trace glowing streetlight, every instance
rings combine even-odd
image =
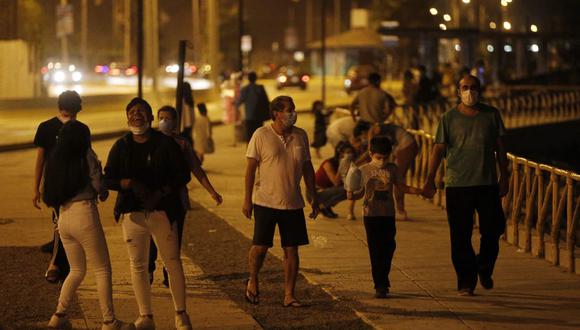
[[[488,44],[486,48],[488,49],[486,50],[490,53],[493,53],[494,51],[495,50],[493,45],[489,44]]]
[[[460,52],[461,50],[461,46],[460,44],[456,44],[455,43],[454,48],[456,52]]]
[[[507,44],[508,45],[504,45],[504,51],[507,53],[511,53],[513,49],[511,45]]]
[[[463,0],[461,1],[465,4],[469,4],[470,2],[470,0]]]
[[[506,30],[511,30],[511,26],[512,27],[510,22],[508,21],[504,21],[503,24],[503,28]]]
[[[505,7],[508,6],[509,2],[506,0],[501,0],[501,5]]]
[[[451,17],[449,14],[444,14],[443,17],[444,20],[448,22],[451,21],[452,18]]]
[[[536,33],[534,32],[538,32],[538,28],[537,25],[533,24],[530,26],[530,31]]]
[[[445,24],[441,23],[440,25],[439,23],[439,27],[440,29],[445,31],[446,29],[447,31],[447,26]]]
[[[438,14],[438,10],[435,8],[433,7],[429,9],[430,14],[434,16],[436,16]]]
[[[497,28],[497,24],[494,22],[490,22],[489,25],[490,29],[495,29]]]
[[[535,44],[532,44],[530,47],[530,51],[535,53],[539,52],[539,45]]]

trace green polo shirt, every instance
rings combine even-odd
[[[444,113],[440,120],[435,139],[435,144],[445,144],[446,170],[445,183],[446,187],[465,187],[497,184],[497,176],[495,150],[497,138],[505,135],[505,128],[498,110],[491,106],[479,103],[478,106],[479,112],[473,116],[464,115],[455,107]]]

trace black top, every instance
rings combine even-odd
[[[130,132],[116,142],[110,150],[105,170],[105,181],[108,189],[119,191],[115,207],[115,219],[119,218],[120,214],[133,212],[144,211],[143,203],[137,197],[132,190],[123,190],[120,186],[120,179],[132,179],[144,185],[152,192],[161,192],[163,197],[152,209],[165,211],[168,215],[169,219],[174,220],[170,214],[177,209],[182,208],[178,191],[190,181],[189,169],[178,144],[171,138],[161,133],[151,129],[148,141],[144,143],[135,143]]]
[[[56,144],[57,137],[60,129],[64,124],[55,116],[55,117],[43,122],[38,126],[35,137],[33,142],[36,146],[44,149],[45,155],[49,155],[52,150]]]

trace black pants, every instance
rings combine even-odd
[[[245,120],[246,132],[246,141],[249,142],[253,134],[257,129],[261,127],[263,123],[262,121],[250,120]]]
[[[395,237],[396,233],[395,221],[395,217],[364,217],[364,222],[371,264],[373,280],[375,289],[380,290],[385,289],[390,287],[390,282],[388,276],[390,271],[392,260],[396,247]]]
[[[176,210],[173,212],[167,212],[168,217],[171,221],[175,221],[177,223],[178,237],[178,248],[180,252],[183,233],[185,217],[187,212],[184,210]],[[155,263],[157,259],[158,253],[157,247],[155,244],[153,239],[151,237],[150,244],[150,248],[148,268],[149,273],[153,273],[155,271],[156,267]]]
[[[447,213],[450,230],[452,260],[457,276],[457,289],[474,289],[477,283],[477,274],[484,278],[492,277],[494,267],[499,251],[499,239],[505,230],[505,217],[502,209],[497,185],[490,186],[458,187],[450,187],[446,188]],[[471,240],[473,229],[474,211],[479,214],[480,247],[478,256],[474,251]]]

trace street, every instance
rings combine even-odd
[[[207,156],[204,166],[214,186],[224,197],[224,203],[218,208],[197,182],[190,183],[190,196],[195,204],[188,216],[182,248],[188,287],[188,309],[195,328],[244,329],[260,328],[357,329],[371,328],[384,329],[498,329],[505,328],[546,329],[571,329],[580,327],[580,319],[576,312],[580,307],[580,284],[576,275],[565,273],[543,261],[517,251],[515,247],[503,243],[496,269],[496,289],[488,291],[478,288],[476,297],[457,297],[455,290],[455,276],[449,255],[448,230],[444,211],[422,199],[411,197],[407,199],[410,221],[398,221],[397,249],[391,274],[392,290],[387,300],[375,300],[362,218],[355,221],[346,220],[346,203],[339,204],[335,211],[341,216],[337,219],[320,218],[308,222],[310,245],[301,249],[301,267],[296,296],[311,306],[300,310],[282,308],[282,253],[277,235],[261,277],[261,303],[257,306],[248,305],[243,298],[243,283],[247,276],[246,255],[254,226],[241,215],[245,146],[230,147],[230,126],[215,127],[217,153]],[[49,211],[44,207],[40,212],[31,206],[32,172],[35,154],[33,150],[0,153],[2,210],[0,225],[1,249],[4,263],[15,260],[5,266],[9,273],[1,281],[4,313],[0,316],[0,325],[17,329],[43,327],[53,311],[57,298],[56,287],[45,282],[42,276],[45,264],[30,266],[30,262],[48,262],[49,255],[39,253],[38,246],[49,240],[52,228]],[[134,320],[137,315],[137,307],[132,293],[127,254],[119,227],[111,217],[115,192],[99,208],[113,263],[113,285],[116,311],[121,320]],[[73,325],[81,330],[99,327],[100,318],[94,280],[90,270],[77,294],[79,305],[73,311]],[[169,292],[161,286],[161,273],[157,272],[153,287],[155,318],[160,329],[170,328],[172,324],[172,305]],[[93,143],[101,161],[105,161],[113,139]],[[312,131],[312,117],[301,113],[297,125]],[[332,154],[328,146],[321,151],[326,158]],[[22,311],[30,308],[38,312],[26,316]],[[314,159],[315,168],[321,163],[321,159]],[[42,299],[34,299],[39,292],[43,293]],[[20,273],[19,269],[28,269],[30,273]]]

